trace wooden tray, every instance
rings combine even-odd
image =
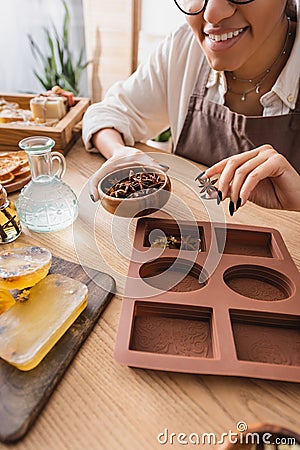
[[[82,119],[82,118],[91,101],[87,98],[76,97],[75,100],[75,104],[66,115],[66,116],[61,119],[56,126],[52,127],[46,126],[30,126],[20,125],[0,124],[0,142],[1,150],[5,151],[12,150],[18,150],[18,142],[24,138],[36,135],[45,135],[53,139],[56,144],[54,149],[63,153],[66,154],[67,152],[81,134],[81,127],[78,125]],[[0,98],[4,98],[6,101],[18,103],[21,109],[30,109],[30,99],[36,96],[34,95],[10,94],[0,94]]]
[[[3,185],[7,193],[12,193],[21,190],[31,179],[31,174],[29,173],[28,175],[28,173],[24,176],[17,177],[11,182]]]
[[[50,273],[60,273],[85,283],[88,287],[89,295],[88,306],[40,364],[34,369],[28,372],[22,372],[0,359],[0,441],[8,443],[17,441],[25,435],[47,402],[53,391],[100,316],[102,312],[112,297],[115,289],[115,283],[112,277],[104,273],[89,269],[89,274],[92,274],[92,280],[86,273],[80,265],[58,258],[53,257]]]

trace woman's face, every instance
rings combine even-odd
[[[255,66],[257,66],[256,74],[260,72],[260,66],[271,64],[279,53],[282,48],[286,33],[286,21],[285,12],[286,0],[256,0],[251,3],[243,5],[238,5],[231,3],[227,0],[208,0],[206,8],[200,15],[185,17],[203,50],[211,67],[218,70],[248,72],[255,77]]]

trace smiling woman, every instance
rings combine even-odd
[[[234,2],[220,2],[219,8],[214,8],[214,1],[206,1],[202,15],[187,16],[187,20],[206,56],[209,66],[218,71],[225,71],[228,88],[226,103],[232,110],[249,115],[260,115],[263,109],[256,94],[262,94],[268,92],[272,87],[288,58],[292,47],[294,34],[294,27],[285,13],[285,6],[286,0],[249,1],[239,2],[235,0]],[[245,102],[247,93],[254,94],[247,104],[238,102],[237,95]],[[257,88],[260,92],[252,92]],[[198,6],[204,2],[198,1]]]
[[[298,56],[300,51],[299,0],[176,0],[175,4],[185,14],[187,23],[167,38],[144,64],[127,80],[114,86],[108,93],[103,102],[91,106],[84,119],[83,135],[87,150],[96,148],[109,160],[91,179],[91,192],[95,200],[99,199],[95,187],[109,168],[113,170],[122,164],[142,164],[143,157],[140,152],[132,147],[135,141],[152,138],[171,125],[174,152],[180,155],[212,167],[202,177],[220,176],[218,183],[218,202],[230,197],[229,211],[231,215],[248,200],[269,208],[300,210],[300,152],[300,105],[299,82],[300,71]]]
[[[187,15],[197,15],[202,12],[205,8],[207,4],[208,0],[174,0],[177,5],[182,12]],[[253,2],[255,0],[229,0],[231,3],[236,4],[245,4]]]

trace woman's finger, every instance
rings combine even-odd
[[[286,162],[285,158],[281,155],[277,153],[273,153],[275,154],[268,158],[265,162],[258,166],[248,174],[240,190],[240,196],[242,199],[242,204],[245,204],[260,181],[267,178],[274,178],[277,182],[277,180],[281,175],[284,171],[282,161]]]
[[[260,149],[255,149],[249,151],[226,158],[220,161],[209,168],[205,171],[205,176],[209,177],[210,178],[215,175],[220,174],[224,169],[228,162],[233,164],[234,165],[238,166],[242,163],[252,158],[258,154],[259,150]]]
[[[253,165],[253,160],[257,158],[257,152],[249,154],[244,154],[239,158],[234,157],[229,159],[226,164],[219,178],[218,184],[218,188],[222,193],[223,199],[230,196],[232,191],[231,186],[235,176],[238,173],[239,178],[245,177],[242,167],[249,162]]]
[[[257,149],[227,158],[214,165],[205,172],[205,176],[209,178],[217,174],[221,174],[218,181],[219,198],[224,200],[229,195],[230,191],[230,186],[236,171],[241,165],[250,160],[256,157],[259,152]]]
[[[268,156],[263,152],[240,165],[234,172],[233,177],[231,181],[230,188],[230,199],[235,206],[239,198],[242,198],[239,201],[241,207],[243,198],[241,193],[241,189],[247,178],[254,170],[268,160]]]
[[[98,183],[95,179],[95,175],[97,174],[94,174],[93,177],[90,178],[88,183],[89,185],[89,189],[90,197],[94,203],[98,201],[100,197],[99,198],[98,187]]]
[[[210,177],[216,174],[221,173],[218,182],[218,189],[219,191],[218,196],[220,200],[230,196],[232,201],[235,203],[238,201],[239,197],[238,193],[243,181],[247,175],[247,171],[249,172],[255,168],[257,164],[263,163],[267,158],[278,153],[269,145],[264,145],[258,148],[236,155],[232,156],[221,161],[210,168],[205,172],[205,176]],[[256,158],[260,158],[255,163]]]

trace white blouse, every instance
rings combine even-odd
[[[118,82],[109,89],[103,101],[90,106],[85,114],[83,121],[83,140],[87,150],[93,151],[91,138],[94,133],[103,128],[115,128],[121,133],[126,145],[133,146],[134,142],[153,138],[170,126],[172,130],[173,147],[176,146],[186,115],[189,101],[204,55],[188,24],[184,24],[177,30],[168,36],[157,48],[146,63],[139,66],[136,72],[125,81]],[[299,0],[290,0],[296,2],[297,12],[297,32],[293,48],[288,61],[271,90],[260,98],[264,116],[283,115],[294,109],[299,90],[300,68],[300,37]],[[208,99],[223,105],[226,91],[226,79],[223,73],[211,70],[208,80],[206,94]]]

